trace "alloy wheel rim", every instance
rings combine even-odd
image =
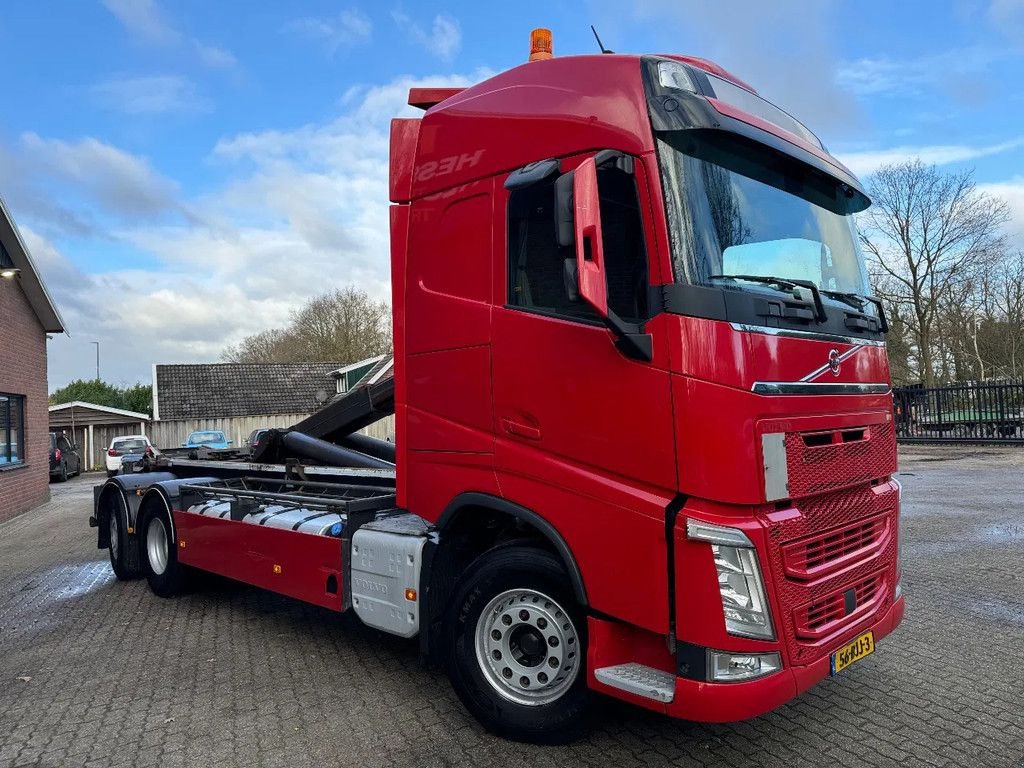
[[[167,567],[168,557],[168,539],[167,532],[162,520],[153,517],[148,524],[146,537],[147,543],[147,552],[150,566],[154,574],[159,575],[163,574]]]
[[[119,546],[118,525],[116,513],[112,512],[109,515],[109,546],[111,555],[114,560],[117,560],[119,556]]]
[[[533,589],[515,589],[502,592],[489,602],[478,619],[475,634],[477,660],[484,677],[493,689],[504,698],[515,703],[530,706],[540,706],[557,700],[570,688],[578,676],[582,658],[578,634],[569,614],[551,597]]]

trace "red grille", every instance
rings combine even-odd
[[[896,446],[892,422],[874,425],[813,432],[792,432],[785,435],[785,443],[788,471],[788,485],[790,498],[797,498],[839,489],[889,475],[896,471]]]
[[[804,639],[817,640],[827,637],[874,611],[881,599],[885,596],[887,583],[883,572],[878,572],[852,586],[841,588],[822,598],[795,610],[794,617],[797,636]]]
[[[811,580],[836,572],[871,555],[883,547],[890,533],[890,515],[882,514],[816,535],[783,546],[783,560],[786,575],[801,580]]]
[[[872,576],[882,574],[889,585],[895,576],[896,545],[894,513],[897,503],[897,491],[889,485],[872,486],[866,483],[860,487],[819,495],[799,502],[796,509],[771,513],[765,516],[770,543],[768,556],[780,610],[776,619],[780,636],[786,638],[792,663],[805,664],[829,652],[837,634],[844,631],[851,631],[874,616],[887,605],[887,589],[880,587],[875,601],[862,611],[833,620],[820,637],[808,635],[810,627],[799,620],[800,610],[825,602],[829,597],[864,583]],[[825,570],[798,579],[788,574],[785,553],[841,531],[864,529],[866,524],[874,525],[876,520],[883,520],[883,530],[888,529],[874,544],[850,551],[837,567],[828,567],[838,562],[825,563]],[[884,570],[879,568],[881,563],[890,563]]]

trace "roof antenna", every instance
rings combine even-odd
[[[597,42],[599,48],[602,54],[610,54],[614,53],[614,52],[605,48],[594,26],[595,25],[590,25],[595,38]]]

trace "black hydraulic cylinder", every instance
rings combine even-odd
[[[356,433],[342,439],[338,442],[343,446],[394,464],[396,459],[396,450],[394,444],[380,439]]]
[[[314,460],[328,466],[380,469],[394,469],[394,463],[362,453],[357,450],[330,443],[297,431],[288,431],[280,434],[281,443],[287,454]]]

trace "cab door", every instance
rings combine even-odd
[[[495,205],[497,242],[505,269],[499,271],[492,324],[495,466],[503,496],[542,515],[563,534],[580,565],[592,605],[627,620],[660,629],[667,604],[664,547],[664,508],[676,485],[675,461],[670,382],[665,339],[652,338],[653,360],[636,359],[617,349],[613,333],[578,293],[574,245],[565,243],[565,211],[556,217],[556,186],[560,173],[510,191]],[[597,171],[608,305],[621,319],[642,325],[652,315],[648,302],[650,243],[646,184],[639,162],[632,173],[613,166]],[[612,582],[620,568],[628,569],[645,584],[640,593]]]

